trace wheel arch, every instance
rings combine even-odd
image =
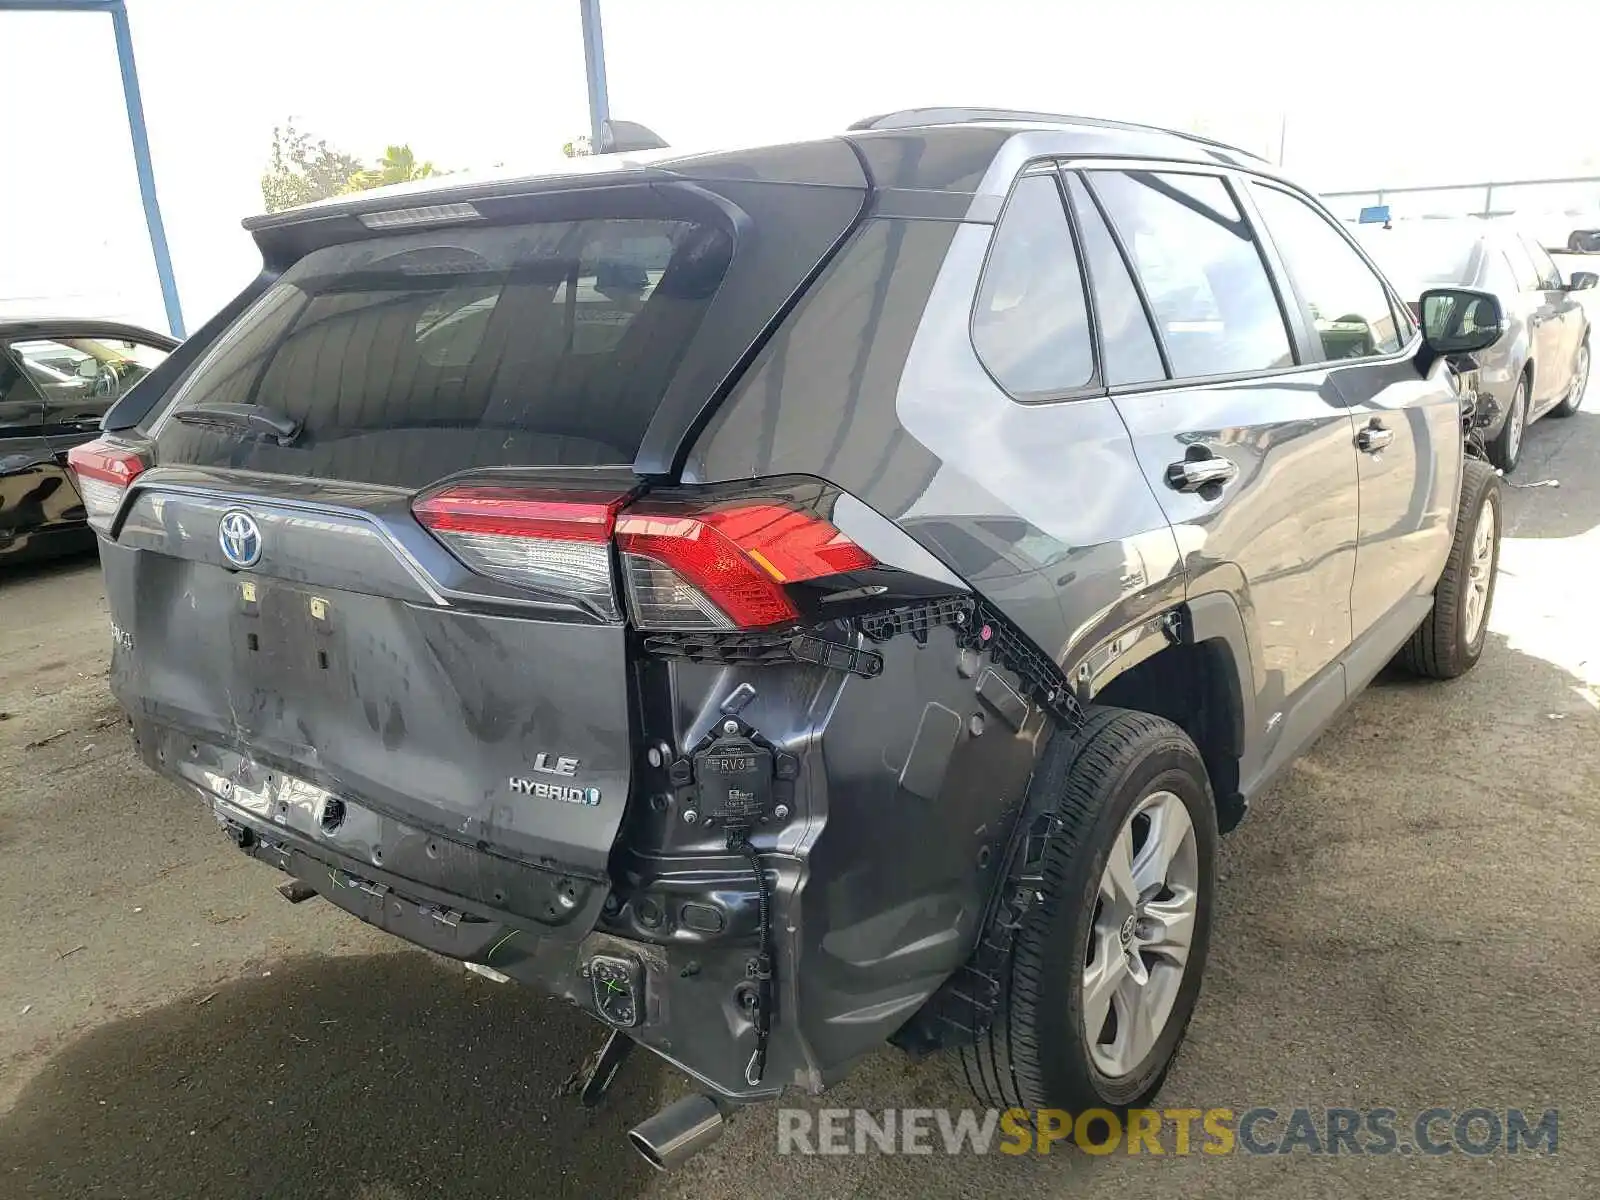
[[[1221,831],[1233,828],[1244,815],[1245,805],[1241,789],[1243,766],[1255,724],[1255,691],[1250,651],[1242,615],[1235,599],[1226,593],[1210,593],[1193,598],[1162,616],[1163,643],[1153,646],[1141,638],[1121,646],[1121,654],[1101,668],[1079,698],[1089,703],[1129,709],[1167,718],[1185,730],[1199,749],[1210,777]]]

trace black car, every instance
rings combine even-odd
[[[1570,416],[1581,407],[1588,384],[1591,358],[1591,322],[1578,294],[1593,288],[1600,276],[1580,270],[1567,279],[1548,253],[1515,225],[1502,221],[1468,219],[1395,223],[1392,228],[1365,227],[1360,239],[1393,281],[1414,304],[1429,287],[1456,286],[1492,291],[1500,300],[1507,326],[1503,337],[1474,357],[1475,367],[1466,375],[1466,385],[1474,391],[1487,421],[1483,429],[1490,460],[1509,474],[1520,459],[1527,426],[1544,415]]]
[[[66,319],[0,320],[0,563],[92,548],[95,538],[87,523],[83,503],[65,462],[70,448],[94,439],[107,408],[153,368],[178,344],[174,339],[136,326],[113,322]]]
[[[249,221],[265,263],[261,278],[108,415],[106,437],[72,454],[99,539],[114,640],[111,681],[146,763],[190,788],[242,851],[293,876],[286,885],[492,975],[540,986],[591,1012],[612,1031],[584,1092],[597,1099],[634,1042],[681,1066],[700,1089],[633,1131],[652,1163],[674,1164],[716,1138],[726,1107],[829,1085],[886,1040],[916,1051],[959,1046],[983,1100],[999,1107],[1125,1108],[1156,1092],[1197,1002],[1215,901],[1217,838],[1392,657],[1431,677],[1460,675],[1483,651],[1499,546],[1500,480],[1465,451],[1445,357],[1479,350],[1502,332],[1494,297],[1459,288],[1422,297],[1427,332],[1322,206],[1261,160],[1198,138],[1116,122],[979,110],[930,110],[880,116],[827,140],[479,185],[451,176],[425,192],[372,193]]]

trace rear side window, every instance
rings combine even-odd
[[[1519,238],[1509,238],[1503,247],[1505,255],[1512,267],[1518,291],[1531,291],[1540,289],[1540,281],[1539,272],[1531,256]]]
[[[1101,342],[1105,380],[1112,386],[1142,383],[1165,379],[1165,373],[1154,334],[1130,273],[1101,216],[1079,177],[1068,176],[1068,190],[1076,215],[1091,278]]]
[[[1401,341],[1386,290],[1381,280],[1329,221],[1303,200],[1275,188],[1252,184],[1252,193],[1271,238],[1312,318],[1325,360],[1354,359],[1392,354],[1399,349]]]
[[[722,230],[678,219],[598,219],[421,232],[322,248],[300,260],[226,334],[179,391],[158,430],[158,454],[163,462],[193,462],[411,486],[472,466],[629,464],[731,260],[731,241]],[[187,408],[221,404],[258,404],[301,422],[303,431],[288,448],[225,426],[186,423],[172,418]]]
[[[1256,242],[1226,185],[1218,177],[1175,173],[1095,171],[1088,176],[1127,248],[1156,317],[1175,378],[1186,378],[1284,368],[1293,362],[1289,334]]]
[[[1013,396],[1034,398],[1063,393],[1090,383],[1094,365],[1084,286],[1063,201],[1055,175],[1026,176],[1018,183],[995,232],[972,323],[972,336],[977,353],[996,380]]]
[[[1535,267],[1538,277],[1538,286],[1544,290],[1560,290],[1563,285],[1559,268],[1546,250],[1530,239],[1524,237],[1522,241]]]

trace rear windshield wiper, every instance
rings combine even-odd
[[[247,403],[197,403],[173,413],[173,418],[186,424],[203,425],[242,429],[254,433],[275,438],[279,445],[286,446],[293,442],[301,430],[301,422],[269,407]]]

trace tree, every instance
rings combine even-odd
[[[347,189],[351,177],[364,169],[358,158],[330,147],[325,139],[313,139],[311,135],[298,129],[291,117],[282,127],[275,127],[267,171],[261,178],[261,188],[266,211],[275,212],[339,194]]]
[[[352,193],[390,184],[448,174],[428,161],[419,162],[408,144],[389,144],[375,166],[370,169],[357,157],[331,147],[325,139],[316,139],[296,127],[292,117],[283,126],[274,128],[267,172],[260,179],[266,212],[276,212],[336,195]]]
[[[349,178],[347,190],[353,192],[381,186],[426,178],[447,173],[437,169],[431,162],[418,163],[413,152],[408,144],[388,145],[375,168],[355,171]]]
[[[576,138],[563,144],[562,149],[563,156],[570,157],[590,156],[593,152],[590,138],[586,135],[581,135]]]

